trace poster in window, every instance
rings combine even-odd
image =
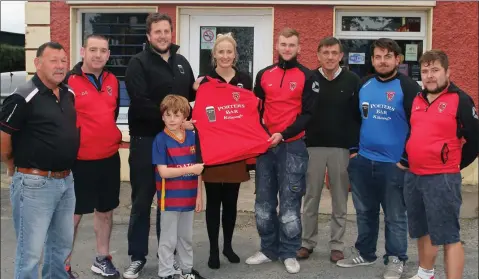
[[[407,76],[409,75],[408,72],[408,64],[399,64],[398,69],[399,72]]]
[[[212,49],[216,38],[216,27],[201,27],[200,31],[201,37],[201,50],[205,50]]]
[[[405,49],[405,61],[417,61],[418,51],[418,45],[416,44],[406,44]]]
[[[348,63],[349,64],[365,64],[365,53],[358,53],[350,52],[348,58],[349,56]]]

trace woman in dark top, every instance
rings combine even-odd
[[[239,263],[240,259],[236,253],[232,250],[232,238],[236,220],[238,194],[241,182],[249,181],[250,177],[247,167],[246,160],[218,166],[206,167],[202,176],[205,185],[207,201],[206,208],[206,218],[207,228],[210,244],[210,254],[208,266],[213,269],[218,269],[220,265],[218,239],[219,235],[221,206],[223,206],[223,214],[222,219],[224,240],[223,253],[231,263]],[[211,77],[230,84],[250,90],[252,90],[252,80],[248,74],[238,71],[234,66],[238,56],[236,48],[236,42],[230,33],[218,35],[212,50],[212,62],[214,69],[207,75]],[[200,77],[197,82],[203,83],[207,80]]]

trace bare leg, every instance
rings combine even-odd
[[[73,242],[72,251],[65,261],[66,264],[69,265],[71,260],[73,249],[73,248],[75,241],[77,233],[78,228],[83,215],[79,215],[75,214],[74,217],[74,237]]]
[[[95,211],[94,216],[94,228],[96,236],[97,252],[99,256],[105,256],[109,255],[109,247],[113,221],[112,214],[113,216],[113,211],[106,212],[102,213],[102,212]]]
[[[432,270],[434,267],[435,262],[438,251],[438,247],[432,245],[431,240],[429,235],[427,235],[420,238],[419,238],[418,242],[419,262],[419,266],[423,268],[428,270]]]
[[[448,244],[444,246],[445,255],[444,256],[444,260],[445,268],[447,279],[458,279],[462,278],[464,266],[464,251],[461,241],[453,244]]]

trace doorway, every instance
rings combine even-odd
[[[186,57],[191,64],[195,77],[208,73],[214,68],[211,62],[212,48],[217,35],[231,32],[237,42],[238,60],[236,67],[241,71],[248,73],[253,81],[258,71],[273,63],[273,40],[272,9],[240,9],[236,8],[224,9],[219,9],[215,8],[206,10],[202,9],[181,9],[180,14],[180,53]]]

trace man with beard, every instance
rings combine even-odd
[[[299,34],[295,29],[286,28],[279,35],[278,42],[276,48],[279,55],[279,62],[265,68],[257,74],[254,92],[262,101],[261,116],[262,122],[271,134],[271,147],[268,152],[258,157],[256,163],[256,191],[255,210],[256,222],[261,241],[261,250],[247,259],[246,263],[252,265],[260,264],[279,259],[283,261],[287,271],[292,274],[300,272],[300,266],[296,258],[296,252],[301,246],[301,218],[300,213],[302,197],[306,188],[305,176],[307,171],[309,158],[305,143],[303,139],[306,126],[312,114],[319,89],[319,83],[315,75],[297,61],[297,55],[300,51],[299,40]],[[279,217],[277,211],[278,199],[279,192]]]
[[[298,249],[297,258],[302,259],[308,258],[317,244],[318,230],[318,210],[324,183],[326,167],[329,176],[332,205],[330,251],[330,261],[335,262],[344,258],[343,252],[344,244],[343,240],[346,229],[346,222],[349,181],[347,170],[349,159],[349,148],[357,142],[356,138],[358,125],[354,117],[357,111],[355,100],[360,79],[355,73],[340,67],[339,63],[343,57],[343,49],[340,41],[333,37],[327,37],[320,41],[317,54],[321,66],[315,73],[319,80],[320,90],[312,118],[306,130],[306,142],[310,159],[306,179],[307,186],[304,202],[302,248]]]
[[[425,89],[414,99],[411,116],[411,132],[406,148],[409,158],[410,172],[406,173],[404,191],[408,217],[409,233],[411,238],[418,238],[419,267],[418,272],[412,279],[429,279],[434,278],[434,266],[439,246],[444,245],[444,265],[448,279],[462,278],[464,263],[464,252],[460,239],[459,215],[462,202],[461,191],[461,175],[460,170],[471,164],[477,158],[479,139],[479,121],[474,102],[471,97],[449,80],[448,56],[442,50],[432,50],[423,54],[419,61],[421,69],[421,76]]]
[[[398,73],[397,69],[400,59],[401,49],[395,41],[386,38],[382,38],[375,41],[371,46],[372,64],[377,74],[365,79],[359,89],[359,103],[357,107],[360,113],[361,124],[359,138],[359,146],[351,150],[352,155],[349,163],[348,170],[351,183],[353,201],[357,215],[358,237],[350,257],[336,262],[339,267],[353,267],[373,264],[377,259],[376,250],[379,228],[380,205],[383,209],[385,224],[385,248],[384,263],[386,264],[385,279],[399,279],[403,271],[404,264],[407,259],[407,220],[403,194],[404,173],[408,165],[405,153],[405,142],[409,132],[409,122],[412,102],[417,93],[421,90],[418,84],[408,77]]]
[[[75,104],[77,115],[77,125],[81,132],[80,147],[75,164],[72,170],[75,182],[75,188],[76,202],[74,220],[75,237],[83,214],[94,213],[94,228],[96,236],[97,250],[97,255],[90,269],[95,273],[107,277],[119,275],[119,273],[113,264],[109,249],[110,238],[113,222],[113,210],[119,205],[120,183],[120,159],[118,151],[121,140],[121,133],[115,124],[119,110],[119,82],[115,75],[105,68],[110,54],[108,41],[104,36],[92,34],[86,37],[84,44],[80,51],[83,61],[78,63],[69,74],[65,81],[77,93]],[[67,270],[73,279],[70,262],[71,256],[66,261]]]
[[[148,250],[148,241],[149,237],[151,205],[156,192],[155,177],[155,168],[152,162],[152,147],[155,136],[165,128],[160,109],[160,104],[164,97],[170,94],[181,95],[191,102],[195,100],[195,92],[193,88],[194,80],[193,72],[189,63],[183,56],[177,53],[179,46],[171,43],[173,26],[171,18],[167,14],[153,13],[148,16],[146,22],[147,36],[149,44],[144,50],[131,58],[125,76],[126,87],[130,98],[130,105],[128,114],[129,132],[131,137],[129,161],[132,192],[132,204],[128,234],[128,253],[131,257],[131,264],[123,274],[124,278],[137,278],[144,267]],[[160,236],[160,213],[157,209],[156,229],[158,241]],[[192,122],[186,122],[184,128],[193,129]]]

